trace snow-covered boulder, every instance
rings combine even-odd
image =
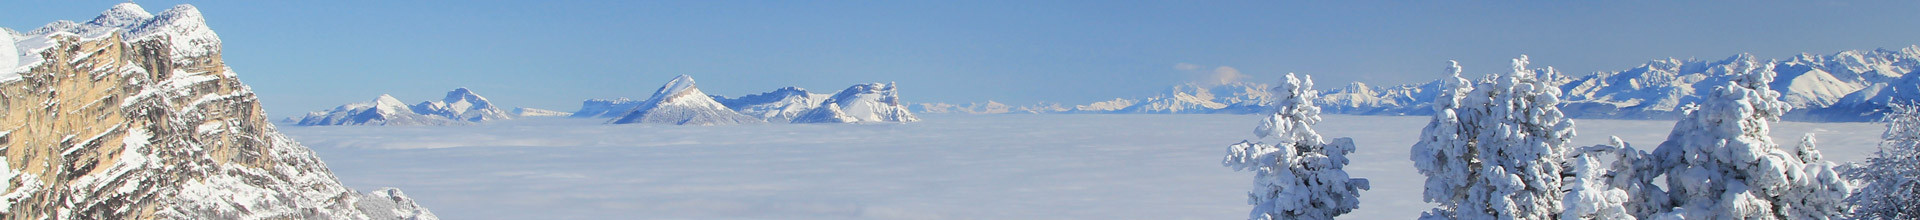
[[[804,89],[795,87],[786,87],[765,93],[743,96],[739,98],[727,98],[723,96],[713,96],[715,100],[739,113],[760,118],[772,122],[786,122],[791,120],[806,111],[817,107],[830,96],[823,94],[811,93]]]
[[[656,124],[691,125],[722,125],[763,123],[763,120],[738,113],[711,98],[696,87],[692,77],[685,75],[680,75],[661,87],[648,99],[640,102],[638,106],[627,112],[621,117],[608,122],[614,124],[633,124],[637,123]]]
[[[458,88],[448,92],[442,100],[422,102],[411,107],[417,114],[439,116],[459,121],[476,122],[511,119],[511,115],[490,103],[486,98],[479,95],[466,88]]]
[[[839,115],[854,119],[853,121],[846,121],[832,117],[798,117],[793,119],[791,123],[837,123],[860,122],[911,122],[920,120],[907,110],[906,106],[902,105],[899,99],[897,87],[894,83],[870,83],[853,85],[822,102],[830,104],[800,115],[817,116],[834,116],[830,113],[816,113],[812,111],[840,111]]]

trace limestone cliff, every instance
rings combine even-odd
[[[358,194],[343,185],[311,151],[278,132],[260,108],[257,97],[221,59],[219,38],[208,28],[198,9],[184,4],[154,15],[131,3],[121,3],[88,23],[56,22],[4,43],[19,47],[20,54],[1,54],[0,58],[19,61],[16,67],[0,69],[0,151],[5,153],[0,167],[0,219],[368,219],[378,216],[387,219],[435,219],[433,215],[398,192],[385,190],[374,194]]]

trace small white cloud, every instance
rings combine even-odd
[[[1174,65],[1175,70],[1188,71],[1192,71],[1201,69],[1202,67],[1199,65],[1188,63],[1178,63]]]
[[[1226,84],[1237,81],[1251,77],[1243,74],[1235,68],[1228,66],[1221,66],[1214,69],[1211,82],[1216,82],[1219,84]]]
[[[1173,67],[1183,74],[1187,75],[1190,81],[1199,83],[1218,84],[1226,84],[1240,81],[1246,79],[1251,78],[1251,76],[1243,74],[1235,68],[1228,66],[1221,66],[1213,67],[1208,71],[1208,67],[1200,65],[1188,63],[1177,63]]]

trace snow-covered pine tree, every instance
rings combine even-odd
[[[1614,179],[1622,176],[1617,172],[1622,164],[1631,164],[1633,159],[1629,157],[1637,152],[1617,137],[1612,137],[1610,144],[1585,147],[1573,152],[1567,167],[1572,176],[1566,184],[1566,194],[1562,203],[1567,208],[1560,214],[1559,219],[1598,219],[1631,220],[1636,219],[1629,205],[1633,198],[1628,189],[1613,186]],[[1615,160],[1614,166],[1605,166],[1600,163],[1607,159]]]
[[[1688,115],[1678,122],[1668,138],[1651,155],[1659,164],[1652,169],[1664,172],[1668,181],[1670,200],[1673,204],[1670,210],[1653,215],[1663,218],[1682,217],[1688,219],[1828,219],[1845,215],[1841,201],[1851,187],[1834,172],[1832,163],[1819,162],[1817,152],[1810,143],[1790,151],[1777,146],[1769,136],[1769,123],[1777,120],[1792,108],[1780,99],[1780,94],[1767,86],[1775,75],[1772,64],[1749,61],[1745,65],[1729,66],[1719,72],[1736,76],[1726,85],[1718,86],[1696,107],[1683,110]]]
[[[1573,124],[1558,109],[1560,90],[1549,81],[1558,73],[1551,68],[1540,70],[1528,69],[1529,59],[1524,55],[1514,60],[1510,74],[1491,76],[1475,85],[1468,85],[1465,79],[1460,78],[1457,62],[1448,68],[1453,80],[1446,80],[1435,105],[1436,114],[1423,133],[1420,142],[1411,147],[1410,158],[1422,174],[1428,177],[1423,199],[1429,202],[1441,203],[1439,207],[1422,215],[1422,219],[1554,219],[1562,208],[1562,167],[1569,149],[1565,146],[1574,135]]]
[[[1887,124],[1887,130],[1884,134],[1881,148],[1862,165],[1846,170],[1845,176],[1858,180],[1864,184],[1846,201],[1854,207],[1854,217],[1861,219],[1920,219],[1920,107],[1912,104],[1896,104],[1892,106],[1893,111],[1885,115],[1883,119]]]
[[[1250,213],[1249,219],[1330,219],[1358,208],[1358,192],[1370,188],[1366,179],[1350,178],[1342,168],[1349,163],[1345,155],[1355,150],[1351,138],[1338,138],[1328,143],[1311,127],[1320,120],[1318,107],[1313,103],[1318,93],[1313,90],[1310,76],[1296,78],[1294,74],[1288,74],[1282,82],[1273,89],[1277,99],[1275,112],[1265,119],[1255,130],[1257,137],[1278,139],[1276,144],[1256,143],[1245,141],[1230,146],[1222,164],[1240,171],[1255,171],[1254,189],[1249,192],[1248,202],[1256,207]]]

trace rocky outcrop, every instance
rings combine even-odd
[[[221,59],[219,39],[205,24],[198,9],[182,4],[153,16],[135,4],[125,2],[86,23],[56,22],[5,44],[17,46],[25,53],[1,58],[25,61],[14,68],[0,69],[0,148],[5,158],[0,165],[0,216],[9,219],[371,219],[377,216],[401,218],[435,219],[429,211],[419,206],[368,206],[366,202],[384,194],[358,194],[341,183],[311,151],[278,132],[264,114],[255,95]],[[408,198],[384,196],[386,200],[414,205]],[[409,213],[397,215],[373,215],[369,213]]]

